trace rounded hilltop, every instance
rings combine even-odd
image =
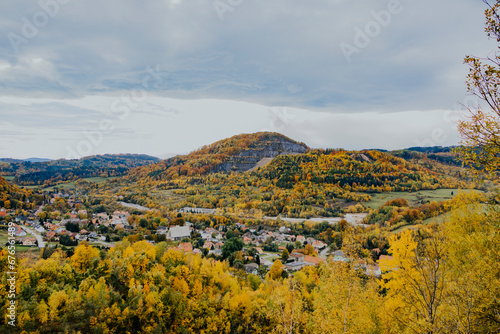
[[[134,170],[133,176],[156,178],[157,179],[169,179],[176,176],[184,175],[191,176],[223,171],[228,172],[232,171],[237,172],[247,171],[260,166],[264,165],[274,158],[280,155],[299,154],[309,151],[309,147],[306,144],[295,141],[281,134],[272,132],[257,132],[259,133],[242,134],[227,138],[202,147],[186,155],[176,156],[162,161],[156,164]]]

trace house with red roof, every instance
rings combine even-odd
[[[37,242],[36,238],[31,238],[27,237],[29,238],[23,238],[22,241],[23,246],[36,246],[36,242]]]
[[[192,244],[188,242],[184,243],[180,243],[178,247],[180,249],[187,253],[190,252],[194,251],[193,250]]]
[[[304,260],[303,260],[306,264],[310,265],[314,265],[314,266],[318,265],[326,260],[324,260],[324,259],[308,255],[304,255]]]

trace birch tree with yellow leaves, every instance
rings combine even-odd
[[[483,58],[468,56],[464,60],[469,67],[467,86],[469,92],[481,101],[475,105],[466,106],[470,114],[468,119],[459,121],[458,128],[462,138],[462,146],[457,151],[459,158],[474,171],[476,175],[484,174],[493,177],[497,176],[500,168],[500,93],[499,89],[500,81],[500,53],[497,52],[493,57]],[[495,39],[500,49],[500,1],[496,1],[492,6],[489,1],[483,0],[489,6],[485,12],[486,20],[485,31],[489,38]]]
[[[381,286],[387,291],[384,314],[387,326],[394,333],[437,333],[442,331],[445,326],[447,314],[444,304],[447,292],[447,283],[450,277],[450,271],[446,253],[445,240],[438,232],[427,237],[422,235],[421,231],[415,232],[407,229],[398,236],[391,236],[389,251],[393,257],[380,262],[381,271],[385,273],[382,278]]]
[[[304,305],[302,297],[301,289],[297,280],[293,279],[285,279],[283,284],[276,284],[269,298],[271,312],[272,318],[276,320],[277,325],[274,332],[277,333],[288,334],[303,333],[306,320],[306,315],[303,309]]]
[[[500,215],[496,205],[480,205],[471,203],[468,198],[463,196],[457,201],[463,203],[451,213],[450,219],[442,226],[448,238],[447,247],[449,263],[452,273],[452,278],[448,284],[449,292],[448,302],[450,315],[448,326],[454,333],[473,333],[482,332],[486,333],[497,332],[500,328],[500,230],[498,226]]]
[[[313,296],[314,311],[311,324],[313,333],[373,333],[378,330],[377,326],[378,318],[377,311],[381,304],[377,289],[378,285],[374,278],[363,277],[361,272],[355,268],[352,263],[336,262],[330,261],[322,270],[318,287]]]

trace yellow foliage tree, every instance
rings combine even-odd
[[[478,103],[466,106],[470,113],[470,119],[459,121],[458,128],[462,138],[462,147],[457,149],[458,156],[465,163],[477,174],[485,173],[490,176],[497,176],[500,168],[500,93],[499,89],[500,83],[500,54],[486,60],[471,56],[465,57],[465,62],[470,67],[467,84],[469,92],[476,96],[483,104]],[[500,45],[500,0],[486,10],[486,32],[489,37],[495,39]]]
[[[91,267],[93,261],[99,258],[99,251],[91,246],[87,242],[83,241],[80,245],[76,247],[74,255],[71,258],[71,264],[76,271],[80,273],[84,273],[87,269]]]
[[[274,331],[276,333],[290,334],[297,333],[303,333],[307,319],[306,315],[303,309],[304,306],[301,292],[298,283],[295,279],[284,279],[283,284],[275,287],[269,298],[270,302],[271,317],[276,321],[277,325]]]
[[[331,261],[323,269],[317,291],[314,292],[313,300],[314,312],[311,318],[311,325],[314,333],[376,333],[378,320],[377,311],[381,304],[377,291],[377,282],[372,279],[363,280],[351,264],[342,262],[335,262]]]
[[[384,314],[389,328],[395,333],[438,333],[444,330],[449,315],[446,310],[445,304],[447,284],[450,278],[450,270],[447,258],[445,239],[438,233],[427,238],[420,235],[414,236],[412,231],[407,229],[399,236],[391,236],[390,241],[390,247],[389,251],[393,258],[380,261],[381,270],[386,273],[382,276],[381,286],[387,290],[387,295]]]
[[[281,261],[280,260],[276,260],[271,267],[269,271],[266,275],[266,278],[273,280],[276,280],[282,277],[283,267],[283,265]]]
[[[449,284],[449,303],[450,320],[447,326],[457,333],[495,332],[500,322],[500,267],[499,263],[500,255],[500,230],[498,226],[500,215],[496,206],[487,206],[471,203],[470,196],[461,199],[462,203],[457,209],[453,211],[448,222],[443,225],[447,238],[448,260],[452,269],[452,275]]]

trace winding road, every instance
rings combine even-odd
[[[44,248],[45,246],[45,244],[43,240],[42,236],[35,231],[25,226],[21,226],[21,227],[26,233],[31,234],[37,239],[39,249],[40,248]]]
[[[355,226],[361,226],[366,227],[369,226],[361,223],[363,219],[367,216],[367,213],[360,213],[356,214],[345,214],[345,217],[318,217],[312,218],[306,219],[308,218],[289,218],[278,216],[282,221],[286,221],[290,222],[299,223],[306,221],[319,222],[323,222],[325,221],[331,223],[329,224],[334,224],[339,223],[341,219],[345,219],[349,223]],[[277,220],[278,217],[263,216],[263,219]]]
[[[130,203],[126,203],[126,202],[119,201],[117,203],[123,206],[139,210],[148,211],[152,211],[152,209],[139,205]]]

